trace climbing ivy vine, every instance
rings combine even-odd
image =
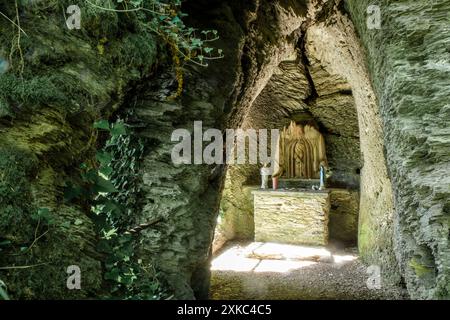
[[[139,184],[138,165],[144,151],[144,146],[141,141],[129,132],[130,128],[122,118],[112,123],[102,119],[94,124],[95,129],[108,136],[105,145],[97,152],[95,165],[81,164],[83,186],[69,186],[66,191],[66,200],[72,201],[81,197],[91,197],[88,202],[92,204],[91,217],[95,224],[96,230],[99,237],[98,250],[106,255],[105,264],[105,279],[109,285],[107,298],[136,299],[160,299],[167,296],[163,290],[158,279],[158,275],[152,264],[137,258],[135,254],[142,226],[134,226],[133,214],[138,207]]]

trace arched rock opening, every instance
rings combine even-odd
[[[177,101],[167,99],[177,88],[171,53],[151,31],[138,29],[139,21],[135,15],[82,7],[84,31],[67,30],[57,1],[48,6],[26,2],[2,4],[1,10],[5,16],[20,18],[23,30],[34,30],[22,39],[23,57],[7,44],[16,39],[16,26],[6,19],[0,19],[2,44],[0,51],[2,68],[0,110],[0,189],[4,190],[0,203],[0,237],[14,242],[1,257],[1,277],[14,298],[39,299],[82,298],[100,297],[105,284],[104,258],[95,246],[99,235],[90,216],[93,200],[89,194],[75,202],[64,201],[66,186],[80,182],[80,164],[95,161],[98,138],[92,123],[100,118],[110,119],[111,114],[133,111],[129,122],[135,127],[130,137],[141,139],[145,149],[131,187],[122,185],[124,193],[133,193],[133,213],[124,230],[159,219],[154,228],[142,229],[132,254],[145,265],[157,267],[163,287],[177,298],[206,298],[208,294],[210,253],[224,182],[228,184],[224,197],[260,176],[255,167],[230,167],[227,172],[224,165],[173,165],[171,134],[177,128],[192,129],[193,121],[202,121],[203,128],[239,128],[280,126],[291,118],[308,116],[316,119],[327,138],[329,160],[334,170],[333,185],[359,190],[359,249],[366,262],[380,266],[384,278],[398,283],[400,272],[412,298],[448,298],[450,294],[449,223],[449,97],[448,32],[449,1],[403,0],[284,0],[272,1],[199,0],[182,2],[187,13],[186,24],[205,29],[217,29],[225,58],[211,62],[207,69],[189,65],[184,72],[184,93]],[[83,269],[83,290],[67,291],[65,267],[76,263]],[[37,242],[34,214],[40,208],[54,218],[55,226]],[[382,29],[369,29],[366,24],[368,5],[381,6]],[[250,214],[240,216],[235,226],[251,226]],[[29,255],[8,254],[29,244]],[[10,269],[2,266],[24,266],[35,264],[47,267]],[[24,67],[23,79],[12,71],[19,66]],[[234,230],[229,237],[234,237],[242,230]]]
[[[376,99],[366,67],[364,55],[351,22],[337,5],[325,14],[324,21],[312,19],[302,25],[296,48],[273,71],[272,76],[265,87],[246,111],[241,127],[245,129],[276,128],[280,129],[292,120],[300,120],[306,116],[315,120],[320,126],[325,134],[327,154],[333,174],[329,182],[329,188],[336,188],[331,194],[331,206],[329,229],[331,239],[348,242],[358,242],[360,253],[366,262],[382,264],[388,270],[385,274],[390,281],[396,282],[400,280],[393,252],[393,203],[391,183],[387,173],[386,160],[383,151],[382,127]],[[254,233],[253,200],[251,194],[260,179],[258,166],[247,165],[243,166],[236,165],[228,167],[215,245],[216,249],[229,239],[253,239]],[[308,17],[323,16],[323,12],[310,3]]]
[[[146,89],[146,97],[138,103],[138,115],[146,124],[140,135],[152,141],[152,151],[143,160],[144,190],[143,210],[136,222],[142,222],[159,214],[165,219],[156,230],[145,232],[142,248],[155,261],[170,285],[180,298],[207,296],[210,252],[224,178],[222,166],[173,166],[167,163],[170,159],[170,145],[166,144],[173,126],[165,127],[169,118],[176,127],[191,128],[193,121],[202,120],[204,128],[243,128],[273,125],[286,121],[295,113],[305,112],[317,118],[327,133],[332,163],[335,168],[335,183],[355,188],[360,183],[359,226],[359,243],[362,256],[370,262],[384,262],[394,279],[397,273],[395,260],[392,254],[392,194],[384,157],[381,124],[376,99],[371,86],[359,43],[350,21],[342,12],[337,2],[257,2],[246,5],[224,2],[209,4],[204,8],[200,2],[187,4],[195,25],[214,27],[223,35],[221,44],[227,57],[205,70],[191,69],[187,76],[186,92],[181,102],[167,103],[164,98],[166,87],[164,78],[151,90]],[[207,22],[194,13],[200,8],[203,16],[209,17]],[[245,184],[246,178],[232,182]],[[232,176],[233,170],[242,170],[230,168],[228,177]],[[249,226],[251,220],[239,224]],[[260,108],[272,108],[260,112]],[[358,152],[358,136],[361,144]],[[333,123],[337,118],[341,123]]]

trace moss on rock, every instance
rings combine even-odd
[[[123,104],[125,95],[135,81],[149,76],[157,59],[158,50],[154,34],[141,26],[141,18],[134,14],[122,14],[91,7],[84,1],[52,1],[18,1],[20,25],[27,35],[21,32],[19,41],[17,28],[6,19],[0,18],[0,58],[10,63],[0,76],[0,240],[8,240],[9,245],[0,247],[0,278],[7,284],[12,298],[33,299],[52,299],[85,298],[97,296],[103,284],[101,257],[95,250],[97,236],[92,222],[87,214],[91,208],[88,203],[72,204],[64,203],[64,187],[80,179],[80,163],[93,161],[97,144],[97,136],[92,124],[100,118],[107,118]],[[66,25],[66,7],[76,3],[81,9],[81,30],[69,30]],[[72,264],[81,268],[81,290],[67,290],[67,268]],[[15,3],[0,3],[0,11],[10,17],[15,18]],[[112,1],[108,0],[100,4],[106,7],[112,6]]]
[[[26,242],[32,240],[33,232],[31,214],[37,209],[30,200],[32,195],[32,191],[28,181],[29,177],[35,172],[37,164],[37,160],[32,153],[10,146],[0,147],[0,237],[7,239],[14,243]]]
[[[383,120],[387,162],[393,186],[395,202],[395,233],[392,240],[401,272],[412,298],[431,299],[450,297],[450,273],[448,213],[445,209],[448,204],[450,179],[448,173],[450,161],[449,157],[448,122],[449,116],[448,99],[450,85],[448,75],[448,52],[445,48],[450,44],[450,37],[441,31],[448,27],[449,2],[444,0],[429,1],[347,0],[346,4],[362,41],[366,49],[368,63],[377,96],[380,102],[380,113]],[[368,5],[378,5],[381,10],[381,29],[368,29],[366,23]],[[378,233],[378,239],[382,239],[382,233]],[[372,244],[368,240],[365,245]],[[369,231],[361,233],[367,235]],[[428,268],[431,272],[424,272]]]

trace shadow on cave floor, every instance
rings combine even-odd
[[[210,299],[231,300],[237,299],[260,300],[272,299],[277,300],[343,299],[359,300],[380,299],[405,299],[406,296],[402,289],[381,284],[381,289],[369,289],[367,283],[370,276],[367,272],[368,266],[364,265],[358,257],[356,248],[336,249],[332,246],[326,247],[314,247],[252,242],[229,242],[217,253],[212,262],[211,271],[211,282]]]

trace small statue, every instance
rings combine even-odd
[[[323,162],[321,162],[320,165],[320,185],[319,190],[323,190],[325,189],[326,171],[326,164]]]
[[[272,173],[271,170],[269,163],[264,163],[264,164],[260,171],[262,180],[261,189],[268,189],[268,185],[269,177]]]

